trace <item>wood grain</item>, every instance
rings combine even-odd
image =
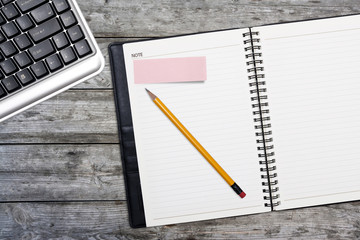
[[[70,201],[111,200],[125,200],[124,184],[121,165],[119,144],[94,144],[90,145],[86,144],[72,144],[70,145],[10,145],[0,146],[0,155],[2,159],[0,167],[0,202],[27,201]]]
[[[116,116],[112,90],[71,90],[63,93],[28,110],[0,124],[0,144],[31,143],[117,143],[118,141]]]
[[[268,238],[282,239],[360,239],[360,202],[330,205],[326,207],[315,207],[253,215],[174,225],[139,229],[131,229],[128,224],[127,210],[126,203],[122,201],[107,201],[109,202],[43,203],[0,203],[0,224],[1,228],[0,239],[98,239],[107,240],[124,239],[145,239],[149,240],[170,239],[260,239]]]
[[[79,4],[84,13],[89,24],[96,37],[155,37],[230,28],[256,26],[265,24],[291,21],[323,17],[327,17],[358,13],[360,12],[360,6],[358,1],[354,0],[337,1],[333,0],[328,1],[324,0],[299,0],[264,1],[258,0],[227,0],[213,1],[201,0],[179,1],[170,0],[148,1],[135,0],[129,1],[108,0],[107,3],[103,0],[95,0],[87,1],[81,0]]]

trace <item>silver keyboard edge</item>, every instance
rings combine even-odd
[[[64,70],[56,75],[40,81],[32,86],[29,87],[4,100],[0,101],[0,122],[1,122],[23,111],[60,93],[82,82],[99,74],[103,69],[105,65],[105,61],[97,44],[95,39],[90,30],[84,18],[78,5],[75,0],[73,0],[68,2],[70,3],[72,8],[76,10],[74,13],[83,29],[85,29],[84,33],[90,44],[94,49],[95,53],[87,58]]]

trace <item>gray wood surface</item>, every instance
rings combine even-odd
[[[46,145],[6,145],[0,146],[0,152],[2,156],[0,178],[0,197],[1,201],[9,202],[34,201],[78,201],[101,200],[126,200],[122,172],[121,162],[119,161],[120,151],[118,144],[80,144],[60,145],[56,144]]]
[[[294,210],[290,211],[283,211],[239,217],[227,218],[207,221],[141,229],[131,229],[128,225],[128,219],[125,201],[103,201],[101,202],[73,202],[21,203],[4,203],[0,205],[0,224],[2,228],[1,235],[3,239],[92,239],[96,240],[133,239],[147,239],[151,240],[166,239],[215,239],[263,239],[267,238],[276,239],[356,239],[360,237],[359,226],[359,211],[352,211],[360,207],[360,203],[350,203]]]
[[[281,0],[277,1],[247,0],[230,0],[226,1],[192,0],[187,1],[165,0],[157,1],[121,0],[77,0],[106,58],[106,67],[100,75],[84,83],[0,124],[0,239],[37,239],[56,239],[60,240],[77,239],[264,239],[360,239],[360,202],[346,203],[238,217],[142,229],[133,229],[129,228],[121,164],[107,47],[110,42],[130,40],[228,28],[252,26],[289,21],[360,13],[360,2],[356,0]]]

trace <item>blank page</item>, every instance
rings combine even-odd
[[[177,223],[269,211],[264,204],[257,152],[257,148],[246,68],[242,34],[247,30],[243,29],[202,34],[128,44],[124,44],[124,52],[138,159],[147,226]],[[141,53],[143,59],[187,57],[206,56],[207,78],[206,82],[147,84],[134,84],[133,53]],[[144,88],[147,88],[156,94],[205,148],[240,186],[248,194],[244,199],[240,198],[191,144],[150,99]]]
[[[253,29],[260,33],[269,103],[279,184],[281,205],[277,209],[293,208],[360,199],[360,163],[359,154],[360,130],[360,16],[345,17],[270,26],[260,27]]]

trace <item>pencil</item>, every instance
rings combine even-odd
[[[241,198],[243,198],[247,195],[245,193],[235,182],[225,171],[216,161],[206,150],[194,137],[176,117],[165,105],[159,98],[147,89],[146,90],[152,100],[169,119],[178,129],[191,143],[201,154],[210,164],[222,177]]]

